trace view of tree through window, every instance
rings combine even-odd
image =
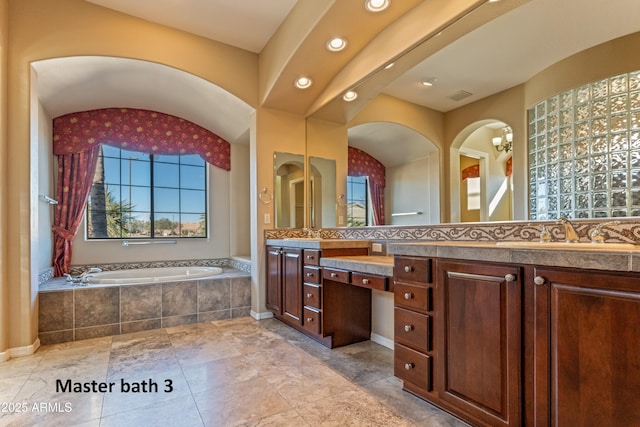
[[[368,190],[367,177],[363,176],[347,176],[347,226],[354,227],[369,225],[367,224],[368,212],[368,205],[367,200]]]
[[[102,145],[101,150],[87,207],[87,236],[91,239],[120,238],[194,238],[207,237],[206,193],[206,166],[204,161],[199,155],[153,155]]]

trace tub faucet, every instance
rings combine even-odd
[[[71,275],[65,274],[67,282],[71,282],[74,285],[79,285],[86,286],[88,282],[88,279],[98,273],[102,272],[102,269],[95,267],[84,272],[78,276],[74,277],[70,276]]]
[[[564,225],[565,233],[565,239],[566,243],[577,243],[580,239],[575,230],[571,222],[565,217],[561,217],[556,220],[556,223]]]

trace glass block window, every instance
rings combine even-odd
[[[528,111],[529,206],[531,219],[552,220],[562,216],[570,218],[594,218],[640,216],[640,70],[594,82],[547,99]]]

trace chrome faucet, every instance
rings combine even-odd
[[[615,220],[613,221],[606,222],[598,224],[590,234],[591,242],[594,243],[605,243],[606,238],[605,234],[601,229],[602,227],[610,225],[616,225],[620,224],[620,221]]]
[[[98,273],[102,272],[102,269],[95,267],[93,267],[79,275],[74,277],[69,274],[64,274],[67,282],[73,285],[79,285],[86,286],[88,282],[88,279]]]
[[[566,243],[577,243],[580,239],[573,226],[571,222],[566,217],[562,217],[556,220],[556,224],[560,224],[564,225],[565,233],[565,239]]]

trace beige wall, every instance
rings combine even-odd
[[[7,173],[8,158],[7,113],[7,69],[8,35],[8,0],[0,0],[0,362],[10,357],[7,351],[10,347],[9,341],[9,325],[11,317],[9,312],[10,298],[8,272],[9,266],[7,256],[7,249],[8,241],[6,233],[8,228],[7,217],[7,204],[9,181]]]
[[[111,11],[82,0],[19,0],[2,3],[2,55],[8,54],[8,60],[2,60],[2,81],[11,81],[7,91],[3,91],[1,111],[7,111],[10,128],[2,127],[2,169],[1,204],[3,246],[0,261],[2,277],[2,309],[3,322],[0,328],[0,356],[9,349],[29,348],[37,339],[37,312],[32,296],[38,290],[33,281],[31,253],[32,242],[30,213],[34,204],[31,194],[30,140],[34,130],[31,126],[30,79],[30,62],[50,58],[79,55],[103,55],[148,60],[181,69],[203,78],[223,88],[254,107],[257,103],[258,92],[257,55],[249,52]],[[225,256],[229,255],[229,236],[225,240]],[[1,124],[7,124],[4,113]],[[219,230],[228,236],[229,230]]]

